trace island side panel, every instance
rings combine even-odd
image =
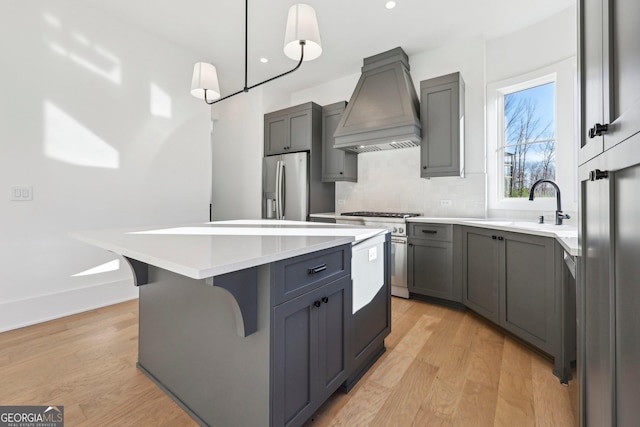
[[[269,380],[270,358],[270,306],[269,265],[258,266],[258,291],[258,330],[247,337],[239,337],[230,295],[226,290],[213,286],[206,284],[205,280],[196,280],[149,265],[149,284],[140,287],[139,352],[139,366],[149,374],[190,412],[209,425],[216,426],[264,426],[269,424],[270,397]]]

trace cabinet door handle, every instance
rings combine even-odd
[[[608,131],[608,124],[604,124],[604,125],[597,123],[591,128],[590,127],[588,134],[589,138],[595,138],[596,136],[600,136]]]
[[[317,301],[314,301],[313,305],[316,307],[320,307],[321,303],[319,300],[315,300]]]
[[[328,297],[324,296],[326,297],[322,297],[321,301],[324,303],[328,303],[329,300]]]
[[[309,275],[318,273],[327,269],[327,265],[326,264],[322,264],[317,266],[316,266],[308,269],[308,273]]]
[[[498,238],[496,238],[500,241],[503,241],[504,239],[504,237],[502,236],[498,236]]]
[[[496,235],[492,235],[491,237],[494,241],[495,239],[496,241],[497,237]]]
[[[342,170],[341,172],[339,172],[340,175],[344,175],[343,174]]]
[[[589,175],[590,177],[590,181],[593,181],[603,179],[607,179],[609,174],[608,171],[602,171],[598,169],[594,170],[596,171],[591,171]]]
[[[425,170],[427,169],[427,166],[425,166],[421,167]]]
[[[424,230],[423,228],[422,232],[428,234],[436,234],[437,232],[437,230]]]

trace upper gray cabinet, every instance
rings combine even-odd
[[[420,82],[421,102],[421,122],[422,132],[421,155],[421,177],[426,178],[448,176],[464,176],[464,109],[465,85],[460,72],[453,73]]]
[[[579,27],[580,83],[582,109],[580,147],[579,159],[582,164],[638,132],[640,127],[640,80],[637,76],[640,62],[640,27],[637,22],[637,18],[640,14],[640,3],[632,0],[582,0],[579,5]]]
[[[312,144],[314,138],[320,138],[319,131],[321,126],[322,114],[322,108],[317,104],[311,102],[270,113],[265,114],[264,125],[264,155],[270,155],[311,150]]]
[[[345,110],[347,104],[346,101],[343,101],[322,107],[322,182],[346,181],[357,182],[357,154],[334,148],[335,139],[334,134],[336,130],[342,114]]]

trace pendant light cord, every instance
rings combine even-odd
[[[297,70],[302,64],[304,57],[304,51],[305,41],[301,40],[299,41],[301,49],[300,58],[296,66],[292,69],[283,73],[248,87],[248,0],[245,0],[245,54],[244,58],[245,62],[244,67],[244,88],[238,91],[216,100],[210,102],[207,98],[207,90],[204,91],[204,99],[207,104],[211,105],[229,98],[244,92],[249,92],[249,90],[289,74]]]

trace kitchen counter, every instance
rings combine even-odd
[[[374,229],[370,228],[332,224],[291,221],[265,220],[229,220],[190,225],[156,228],[139,228],[112,230],[86,231],[71,234],[74,238],[138,261],[161,268],[195,279],[207,278],[280,260],[365,239],[389,231],[383,228]]]
[[[434,217],[414,217],[407,218],[407,222],[438,223],[473,226],[498,230],[516,232],[555,238],[570,256],[580,256],[580,248],[578,244],[577,231],[577,226],[573,224],[568,224],[557,226],[552,223],[539,224],[533,221],[510,219],[488,218],[456,218]],[[310,217],[330,219],[336,219],[341,217],[340,213],[330,212],[325,213],[311,214]]]
[[[572,256],[580,256],[580,251],[577,236],[577,227],[572,224],[560,225],[560,226],[550,223],[540,224],[536,222],[530,221],[506,219],[458,218],[414,217],[407,219],[408,222],[429,223],[441,223],[479,227],[500,230],[504,231],[515,232],[554,238],[559,242],[567,253]]]
[[[77,232],[72,237],[124,256],[131,269],[135,285],[139,286],[138,368],[143,372],[201,425],[300,426],[340,387],[350,389],[385,350],[384,339],[389,334],[391,321],[390,306],[390,237],[388,229],[305,222],[265,220],[235,220],[180,226]],[[366,274],[365,281],[378,285],[356,311],[352,310],[355,299],[356,276],[352,273],[352,253],[364,259]]]

